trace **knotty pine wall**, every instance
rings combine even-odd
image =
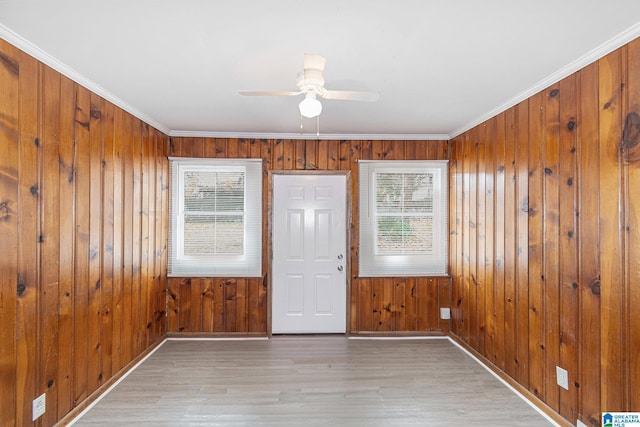
[[[452,333],[573,424],[579,419],[588,425],[600,426],[601,411],[640,411],[640,402],[640,146],[640,40],[636,40],[451,141],[450,148],[451,213],[450,266],[453,308]],[[556,385],[555,365],[568,369],[570,388],[566,391]]]
[[[51,426],[166,335],[165,300],[166,277],[167,175],[166,136],[0,39],[0,422],[2,426]],[[32,399],[46,392],[46,413],[32,424]]]
[[[439,320],[439,307],[449,307],[450,282],[448,278],[417,277],[359,278],[357,253],[358,239],[358,159],[416,160],[448,158],[447,141],[368,141],[190,138],[172,138],[169,156],[181,157],[262,158],[264,175],[263,202],[263,277],[242,279],[232,278],[169,278],[168,332],[173,334],[226,333],[238,335],[266,335],[268,331],[267,289],[270,266],[267,257],[268,238],[267,221],[267,175],[269,170],[338,170],[351,171],[352,185],[351,267],[349,332],[355,334],[371,333],[449,331],[449,322]]]

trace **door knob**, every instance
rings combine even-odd
[[[343,271],[343,266],[341,265],[340,264],[337,268],[338,271]]]
[[[340,254],[336,257],[340,260],[343,259],[343,254]]]

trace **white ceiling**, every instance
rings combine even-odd
[[[176,135],[295,137],[316,135],[316,119],[301,119],[297,107],[301,97],[241,97],[239,90],[295,90],[295,75],[301,69],[304,52],[326,56],[325,85],[328,89],[379,91],[379,102],[369,103],[324,100],[319,123],[322,137],[435,138],[452,137],[640,35],[640,0],[319,0],[235,0],[226,2],[206,0],[0,0],[0,36],[165,132]]]

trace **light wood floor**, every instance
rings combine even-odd
[[[76,426],[337,426],[547,426],[551,424],[472,359],[447,340],[356,340],[338,336],[284,336],[266,340],[242,341],[168,341],[77,422]]]

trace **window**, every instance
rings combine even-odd
[[[169,275],[193,277],[203,276],[250,277],[260,276],[262,268],[262,167],[261,160],[245,159],[208,159],[170,158],[171,199],[170,210],[170,224]]]
[[[359,161],[359,185],[360,197],[359,208],[360,220],[359,257],[359,274],[364,277],[399,276],[435,276],[447,274],[447,224],[447,199],[447,161]]]

